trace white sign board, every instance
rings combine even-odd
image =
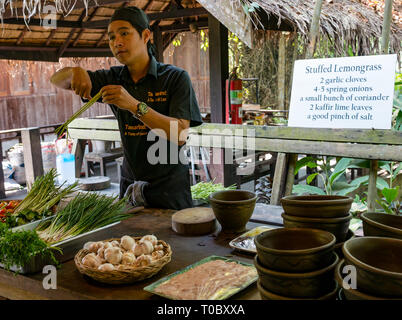
[[[297,127],[330,128],[364,128],[391,129],[392,108],[397,54],[387,55],[319,59],[299,60],[295,61],[288,126]]]

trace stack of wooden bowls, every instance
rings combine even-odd
[[[351,239],[345,242],[342,249],[345,257],[338,265],[335,272],[335,277],[344,295],[347,300],[389,300],[391,299],[402,300],[402,240],[382,237],[363,237]]]
[[[262,299],[276,300],[313,299],[325,300],[334,299],[336,298],[337,285],[334,279],[334,271],[335,267],[340,260],[333,250],[336,240],[334,235],[328,232],[322,230],[303,228],[279,228],[265,231],[254,238],[257,254],[254,261],[259,277],[257,285]]]
[[[342,257],[342,252],[341,248],[344,242],[354,237],[354,233],[349,228],[350,221],[353,216],[349,213],[353,200],[351,197],[334,195],[308,195],[306,196],[287,196],[282,198],[281,202],[284,212],[282,215],[285,228],[310,228],[324,230],[332,233],[336,238],[336,245],[335,249],[338,255]]]
[[[365,236],[370,236],[387,237],[394,238],[402,240],[402,216],[393,215],[384,213],[370,212],[361,214],[361,218],[363,222],[363,231]]]

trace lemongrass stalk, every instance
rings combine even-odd
[[[77,118],[94,104],[101,96],[102,95],[100,91],[94,96],[94,97],[85,104],[75,113],[63,124],[55,130],[55,132],[58,136],[62,134],[63,132],[67,130],[68,126],[71,122]]]

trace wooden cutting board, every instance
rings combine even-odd
[[[212,209],[210,208],[197,207],[195,208],[189,208],[181,210],[172,215],[172,228],[176,233],[184,235],[202,235],[214,232],[216,228],[216,219]]]
[[[92,177],[79,179],[79,187],[81,190],[88,191],[92,191],[103,190],[109,188],[111,183],[111,179],[109,177],[101,176],[94,176]]]

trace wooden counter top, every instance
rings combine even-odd
[[[220,232],[220,225],[214,234],[202,236],[188,237],[176,234],[171,227],[171,216],[175,211],[171,210],[151,209],[145,209],[140,212],[136,213],[130,218],[111,228],[104,230],[102,235],[103,239],[118,237],[125,235],[141,236],[147,234],[153,234],[170,244],[173,253],[171,262],[164,266],[160,272],[148,279],[129,285],[109,285],[98,283],[78,272],[73,259],[63,263],[57,271],[57,289],[44,290],[42,282],[46,274],[39,273],[31,275],[19,275],[0,269],[0,296],[12,299],[112,299],[152,300],[161,298],[143,290],[144,287],[168,275],[211,255],[222,256],[253,264],[253,256],[232,250],[229,246],[229,242],[239,234],[227,234]],[[255,283],[249,287],[235,295],[230,299],[261,300]],[[260,223],[249,222],[247,226],[248,230],[260,225]]]

